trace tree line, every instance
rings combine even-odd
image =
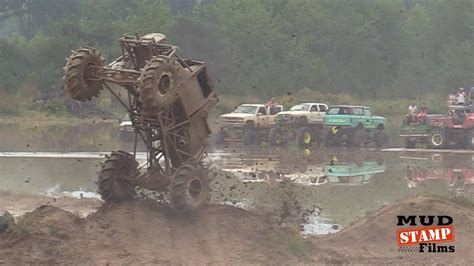
[[[167,35],[170,42],[179,46],[183,56],[208,62],[211,75],[217,88],[221,93],[233,95],[254,95],[265,97],[290,93],[304,88],[326,93],[344,93],[375,99],[408,98],[428,94],[447,94],[461,86],[474,87],[474,1],[468,0],[201,0],[0,0],[0,92],[13,94],[27,83],[46,97],[54,97],[61,86],[62,68],[71,50],[84,45],[97,47],[109,61],[120,55],[118,38],[124,34],[145,34],[149,32],[161,32]]]

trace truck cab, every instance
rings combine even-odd
[[[291,107],[289,111],[285,111],[281,112],[277,115],[275,119],[276,123],[280,124],[289,123],[298,123],[305,124],[303,123],[314,124],[322,124],[327,110],[328,110],[328,106],[323,103],[302,103]]]
[[[329,146],[351,146],[360,147],[366,145],[370,141],[374,142],[377,147],[382,147],[388,144],[388,137],[385,131],[385,125],[386,119],[383,117],[373,115],[371,108],[366,106],[339,105],[335,106],[331,106],[325,115],[324,122],[325,130],[327,130],[326,144]]]
[[[226,142],[234,142],[243,141],[244,145],[257,145],[262,141],[267,141],[268,132],[275,124],[275,117],[279,112],[283,111],[283,106],[279,105],[273,106],[269,106],[262,104],[242,104],[236,108],[233,112],[221,115],[218,121],[220,128],[219,132],[217,133],[215,143],[218,145],[223,144]]]

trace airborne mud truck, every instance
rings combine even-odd
[[[97,96],[103,89],[107,89],[126,108],[135,133],[135,147],[133,154],[123,151],[112,152],[101,166],[98,182],[98,191],[104,201],[117,201],[132,198],[136,192],[136,186],[155,191],[167,191],[171,205],[177,212],[186,213],[195,211],[208,200],[209,184],[206,170],[201,163],[201,159],[205,153],[210,132],[207,122],[208,110],[219,101],[207,74],[205,63],[182,58],[178,55],[176,46],[165,44],[165,36],[157,32],[140,37],[126,35],[120,39],[122,55],[105,67],[98,49],[90,47],[84,47],[72,52],[64,69],[64,79],[70,96],[79,101],[88,101]],[[143,141],[147,148],[147,161],[140,168],[135,158],[138,138]],[[121,95],[117,90],[120,86],[123,90]]]
[[[453,101],[454,97],[450,95],[449,106],[449,115],[433,114],[428,115],[425,122],[421,122],[407,123],[405,120],[400,131],[400,136],[403,140],[406,148],[415,148],[417,143],[424,144],[429,148],[438,149],[442,149],[446,148],[453,149],[467,149],[474,148],[474,108],[472,104],[472,92],[469,97],[471,100],[469,105],[458,105]]]

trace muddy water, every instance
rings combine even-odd
[[[474,202],[474,154],[461,154],[413,152],[381,152],[366,150],[330,150],[316,149],[308,150],[292,149],[267,149],[261,148],[254,150],[217,150],[209,154],[210,164],[214,178],[212,185],[213,191],[211,197],[212,203],[234,205],[267,217],[282,225],[299,226],[304,234],[324,234],[336,232],[364,216],[385,206],[414,195],[424,194],[455,198],[465,201]],[[103,153],[36,153],[36,157],[28,153],[11,153],[0,153],[0,191],[27,194],[37,194],[54,196],[97,197],[95,184],[99,162],[103,160]]]
[[[232,174],[217,182],[213,200],[244,208],[269,217],[284,225],[300,225],[303,234],[324,234],[336,232],[368,214],[386,206],[414,195],[435,195],[474,202],[474,154],[445,154],[414,152],[385,152],[350,150],[264,150],[260,149],[253,151],[222,151],[211,154],[216,166]]]
[[[50,124],[42,122],[18,123],[0,123],[0,151],[91,151],[114,150],[118,149],[118,127],[116,121],[110,122],[100,122],[92,121],[87,124],[71,125],[67,123],[60,123]]]

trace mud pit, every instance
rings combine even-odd
[[[260,217],[236,208],[221,206],[211,206],[202,210],[198,216],[185,219],[173,216],[168,209],[153,202],[141,201],[133,201],[120,204],[104,205],[95,213],[83,219],[56,207],[45,206],[25,215],[22,221],[21,229],[16,229],[3,236],[0,241],[0,257],[3,263],[31,263],[116,264],[190,264],[227,263],[234,264],[243,263],[252,264],[259,263],[298,262],[296,258],[279,238],[285,239],[285,233],[268,226]]]
[[[220,264],[361,263],[466,263],[474,259],[468,250],[473,244],[469,237],[474,233],[470,228],[473,221],[473,155],[450,155],[410,153],[389,154],[371,151],[355,152],[348,150],[307,151],[280,149],[260,149],[256,150],[230,150],[216,151],[210,154],[213,181],[212,185],[211,204],[193,218],[178,218],[165,207],[149,200],[139,200],[120,204],[104,205],[95,198],[95,170],[100,159],[84,157],[80,159],[36,158],[0,158],[0,208],[12,210],[20,223],[12,231],[0,237],[0,264],[54,263],[99,264],[198,264],[211,263]],[[399,253],[394,239],[397,214],[451,215],[454,219],[456,252],[452,254],[415,254]],[[64,164],[74,171],[64,171]],[[48,206],[33,210],[43,204]],[[18,216],[33,211],[22,218]]]
[[[276,226],[263,218],[238,208],[214,205],[207,206],[196,216],[185,219],[175,216],[165,207],[150,201],[133,201],[124,203],[103,205],[99,210],[86,218],[82,218],[54,206],[43,206],[23,216],[15,227],[0,237],[0,263],[11,264],[136,264],[260,264],[329,263],[415,263],[419,262],[438,263],[457,263],[462,264],[474,260],[474,256],[470,251],[474,241],[471,237],[474,231],[471,225],[474,221],[472,206],[464,207],[451,201],[436,198],[416,197],[386,208],[336,234],[324,237],[313,237],[303,240],[297,233],[287,228]],[[453,254],[407,254],[397,252],[394,237],[394,214],[413,212],[435,212],[451,215],[455,221],[457,239],[455,243],[457,251]]]

